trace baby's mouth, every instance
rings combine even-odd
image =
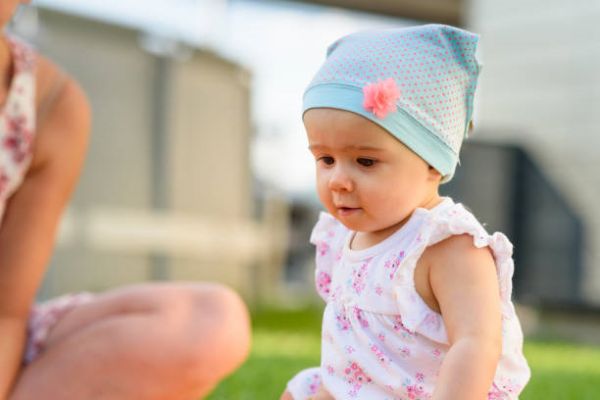
[[[358,207],[353,207],[339,206],[338,208],[337,206],[338,213],[343,216],[349,215],[354,213],[360,210],[360,208]]]

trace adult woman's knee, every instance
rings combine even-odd
[[[233,290],[225,286],[219,285],[215,285],[208,295],[211,299],[204,308],[213,308],[208,312],[212,312],[215,322],[209,321],[211,323],[216,335],[218,333],[219,337],[218,341],[225,351],[229,352],[232,364],[239,364],[247,357],[250,347],[251,338],[250,319],[247,307],[241,297]],[[205,296],[200,295],[199,301],[202,302]],[[199,309],[204,309],[201,305]]]
[[[191,298],[193,302],[190,315],[190,330],[187,336],[189,340],[188,349],[191,364],[199,371],[205,371],[209,369],[219,379],[239,367],[246,358],[249,352],[251,339],[249,314],[246,306],[238,294],[228,287],[217,284],[199,285],[193,289]]]

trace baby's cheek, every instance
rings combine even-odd
[[[332,204],[332,200],[330,191],[325,187],[323,187],[319,185],[317,185],[317,190],[319,199],[322,204],[327,210],[329,213],[333,214],[334,210],[334,208]]]

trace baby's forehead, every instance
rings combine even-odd
[[[378,153],[395,152],[400,147],[405,147],[401,142],[390,133],[375,124],[368,121],[363,125],[356,125],[351,123],[323,124],[307,124],[306,132],[310,151],[323,151],[360,152]]]
[[[354,112],[340,109],[330,108],[314,108],[306,111],[303,116],[303,121],[307,129],[312,128],[324,128],[343,127],[348,130],[383,129],[377,124],[361,115]]]

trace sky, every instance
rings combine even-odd
[[[171,37],[208,48],[250,70],[252,75],[252,112],[254,135],[251,151],[252,168],[259,179],[287,193],[301,194],[311,190],[314,183],[314,162],[308,150],[300,115],[302,92],[323,61],[327,46],[339,37],[357,30],[410,25],[411,21],[383,17],[326,7],[300,4],[292,2],[272,0],[74,0],[36,0],[40,5],[107,21]]]

